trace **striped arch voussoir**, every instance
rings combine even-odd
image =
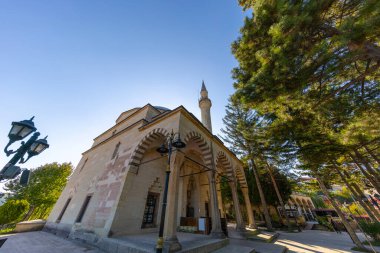
[[[211,149],[209,145],[200,133],[193,131],[187,134],[184,140],[186,142],[184,143],[189,143],[190,141],[194,141],[199,147],[206,166],[210,168],[211,168],[212,164],[212,156]]]
[[[132,155],[129,164],[130,165],[138,166],[140,163],[146,151],[149,147],[152,142],[161,137],[165,137],[169,136],[169,132],[165,129],[161,128],[157,128],[148,133],[140,142],[137,146]]]
[[[245,175],[244,170],[242,167],[238,167],[235,169],[236,173],[236,177],[239,182],[241,187],[248,187]]]
[[[219,151],[217,155],[216,164],[221,164],[223,168],[223,172],[225,173],[228,178],[234,180],[235,176],[235,173],[231,164],[227,157],[223,151]]]

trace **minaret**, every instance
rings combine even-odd
[[[201,91],[200,93],[201,97],[199,100],[199,106],[201,110],[201,120],[204,126],[211,132],[212,132],[212,128],[211,119],[210,109],[212,105],[211,101],[208,97],[208,92],[205,86],[204,81],[202,81],[202,86]]]

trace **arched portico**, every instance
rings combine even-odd
[[[223,237],[221,222],[221,216],[224,212],[222,205],[222,195],[217,190],[217,177],[227,177],[232,190],[237,224],[236,229],[241,231],[245,229],[237,193],[237,186],[241,186],[245,198],[249,216],[253,216],[248,196],[248,189],[242,169],[231,162],[229,156],[220,151],[214,156],[211,142],[207,142],[206,138],[198,132],[191,131],[184,135],[185,148],[172,153],[170,166],[171,172],[169,182],[166,216],[164,229],[164,236],[166,243],[172,251],[179,250],[181,246],[177,238],[177,230],[184,218],[191,218],[210,217],[212,226],[211,235],[218,237]],[[128,163],[126,181],[124,185],[111,227],[111,234],[116,235],[139,233],[148,233],[158,231],[160,221],[163,190],[165,183],[165,170],[167,166],[167,156],[162,156],[155,151],[165,140],[169,135],[170,129],[158,128],[147,133],[133,151]],[[249,217],[250,224],[254,224],[253,218]]]
[[[211,217],[211,222],[212,226],[211,235],[215,237],[224,237],[221,226],[220,213],[219,209],[218,196],[216,184],[216,171],[213,159],[213,152],[212,147],[201,134],[195,131],[191,131],[186,135],[185,140],[187,146],[184,150],[185,153],[186,163],[191,164],[193,167],[192,172],[185,174],[190,177],[192,173],[198,175],[197,177],[200,183],[200,188],[204,191],[201,195],[199,213],[204,211],[205,217]],[[198,154],[198,161],[196,161],[196,157],[192,158],[193,154]],[[204,196],[205,192],[207,196]]]

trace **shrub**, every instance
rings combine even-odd
[[[317,216],[316,218],[319,224],[326,227],[331,231],[334,231],[332,224],[329,222],[326,216]]]
[[[1,206],[0,207],[0,224],[6,224],[19,221],[24,214],[29,210],[29,203],[25,200],[8,200]]]
[[[361,227],[362,228],[364,233],[371,237],[375,240],[379,240],[380,238],[380,222],[370,222],[360,221],[359,223]]]

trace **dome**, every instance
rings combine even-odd
[[[170,109],[162,106],[155,106],[153,107],[161,111],[170,111]]]

